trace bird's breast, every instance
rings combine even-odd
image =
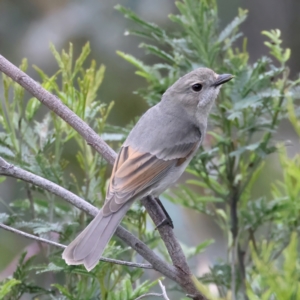
[[[200,147],[201,141],[199,141],[196,146],[193,150],[185,159],[182,163],[178,164],[176,164],[156,186],[152,189],[151,194],[156,197],[157,197],[176,182],[181,176],[192,159]]]

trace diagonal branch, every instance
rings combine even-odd
[[[25,237],[31,239],[54,246],[64,249],[66,248],[66,246],[62,244],[49,240],[33,235],[27,233],[16,229],[1,223],[0,224],[0,228],[17,234]],[[119,260],[102,257],[101,256],[100,260],[106,262],[122,265],[125,265],[131,267],[135,267],[149,269],[153,269],[152,265],[150,264],[145,264],[135,263]]]
[[[157,297],[161,297],[165,300],[171,300],[168,297],[167,293],[166,292],[165,286],[162,284],[161,280],[158,280],[160,286],[162,290],[162,294],[154,293],[150,293],[142,295],[135,299],[136,300],[138,300],[152,296]]]
[[[107,145],[93,129],[64,104],[62,102],[60,99],[45,89],[38,83],[14,65],[7,60],[0,54],[0,70],[5,74],[21,85],[25,89],[56,114],[60,117],[80,134],[87,142],[90,145],[99,153],[105,158],[105,160],[111,164],[113,164],[116,157],[116,153]]]
[[[18,68],[0,55],[0,71],[1,71],[18,83],[72,127],[98,152],[111,164],[113,164],[116,157],[116,153],[99,137],[95,131],[91,128],[72,111],[60,101],[61,100],[46,90],[39,84]],[[191,278],[191,272],[188,266],[186,259],[180,246],[172,230],[169,226],[165,226],[159,229],[160,234],[167,247],[170,256],[175,267],[171,276],[168,271],[168,275],[165,274],[166,266],[168,266],[167,270],[170,271],[170,267],[165,263],[160,265],[162,260],[147,260],[152,264],[154,269],[163,268],[164,272],[160,271],[163,274],[171,279],[175,280],[193,299],[198,300],[206,299],[204,297],[197,289]],[[141,201],[148,211],[157,226],[164,216],[159,205],[154,201],[149,201],[145,198]],[[144,257],[140,252],[151,251],[147,246],[137,239],[138,241],[138,246],[133,247],[135,250]],[[116,233],[121,238],[130,238],[121,234],[118,227]],[[135,249],[142,246],[139,251]],[[126,230],[122,231],[124,235]],[[174,245],[175,249],[171,250]]]
[[[92,205],[71,192],[52,182],[46,179],[8,163],[4,159],[0,157],[0,174],[20,179],[26,182],[33,184],[58,196],[62,198],[76,207],[92,216],[96,216],[98,209]],[[116,235],[124,241],[135,250],[143,257],[149,262],[151,263],[154,269],[160,272],[169,278],[175,280],[173,267],[166,263],[160,258],[145,244],[129,232],[123,227],[119,226],[116,231]]]
[[[185,287],[185,290],[191,290],[191,291],[195,288],[192,280],[191,279],[191,272],[188,265],[186,258],[180,245],[174,233],[174,232],[170,226],[159,226],[158,230],[172,260],[173,264],[176,268],[176,280],[180,285]],[[161,207],[157,204],[156,200],[151,196],[146,197],[141,200],[148,213],[157,226],[165,216],[164,212],[163,212]],[[205,299],[203,298],[194,298],[197,299]],[[191,294],[194,295],[195,291]]]

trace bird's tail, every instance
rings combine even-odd
[[[101,210],[87,227],[79,234],[75,240],[71,242],[63,252],[62,256],[68,265],[75,265],[84,264],[85,268],[89,271],[93,269],[97,264],[100,259],[102,254],[104,250],[130,206],[128,202],[123,206],[118,211],[107,216],[104,216]]]

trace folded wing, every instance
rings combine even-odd
[[[103,210],[103,214],[106,216],[119,210],[127,201],[144,194],[152,188],[157,183],[173,168],[182,163],[190,154],[194,150],[198,143],[189,143],[185,144],[175,145],[174,147],[170,148],[161,149],[160,154],[165,159],[158,158],[157,156],[150,153],[143,153],[136,150],[129,146],[122,147],[119,154],[113,169],[111,178],[107,193],[106,201]]]

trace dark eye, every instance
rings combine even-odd
[[[196,92],[198,92],[202,90],[202,85],[199,83],[195,83],[197,84],[192,85],[192,90]]]

